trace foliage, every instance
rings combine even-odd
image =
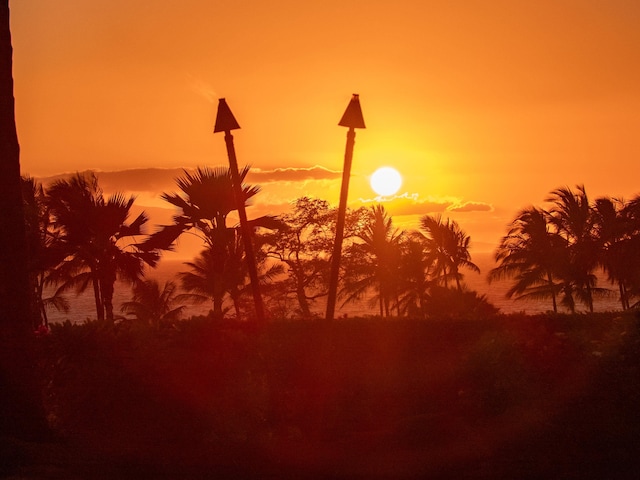
[[[345,303],[361,298],[372,290],[378,293],[370,298],[372,304],[378,303],[380,316],[389,316],[392,302],[398,307],[398,295],[400,252],[401,233],[393,227],[391,218],[387,213],[382,205],[377,205],[365,212],[363,226],[356,235],[351,245],[347,248],[344,258],[344,286],[340,294],[345,297]]]
[[[507,297],[524,298],[551,298],[554,313],[558,311],[556,297],[560,297],[561,304],[572,312],[576,311],[576,302],[584,304],[589,312],[594,311],[594,297],[608,295],[610,290],[597,286],[597,274],[599,269],[603,270],[611,283],[618,286],[622,310],[630,309],[632,298],[638,295],[638,287],[640,280],[640,228],[637,197],[629,202],[602,197],[590,202],[584,186],[578,186],[576,192],[566,187],[553,190],[546,201],[552,202],[549,210],[532,207],[522,210],[513,221],[507,234],[502,240],[494,255],[499,265],[490,272],[489,281],[512,277],[515,281],[507,293]]]
[[[133,295],[131,301],[123,303],[121,307],[121,311],[126,314],[133,315],[137,320],[154,326],[158,328],[162,325],[177,321],[180,317],[185,307],[177,304],[181,299],[181,295],[176,294],[177,286],[173,281],[166,281],[162,289],[156,279],[148,279],[137,282],[133,287]]]
[[[46,405],[51,424],[70,444],[76,458],[98,458],[102,465],[126,471],[141,465],[148,475],[203,477],[212,471],[227,472],[232,478],[263,477],[275,472],[324,478],[333,474],[365,476],[372,472],[397,477],[399,463],[408,477],[436,478],[445,471],[460,479],[482,467],[491,477],[516,478],[523,465],[537,477],[551,477],[559,469],[574,468],[592,460],[592,450],[627,455],[635,451],[638,389],[636,378],[640,336],[635,316],[601,315],[516,315],[473,318],[417,320],[348,319],[326,324],[307,322],[279,322],[257,331],[229,321],[185,320],[166,330],[143,324],[110,324],[105,322],[53,325],[51,334],[41,338]],[[571,438],[572,451],[558,451],[553,441],[558,435]],[[477,438],[482,439],[483,449],[477,450]],[[505,463],[505,450],[514,461]]]
[[[311,304],[318,298],[326,295],[329,271],[329,260],[332,247],[335,218],[335,212],[329,208],[328,201],[306,197],[301,197],[292,204],[292,212],[281,217],[282,227],[276,230],[262,234],[258,239],[261,245],[261,250],[267,258],[275,260],[285,265],[285,278],[279,280],[273,288],[279,297],[293,295],[298,306],[299,314],[303,319],[312,317]]]
[[[92,284],[98,320],[114,320],[112,302],[116,278],[129,283],[134,283],[142,277],[144,264],[155,266],[159,256],[155,251],[142,247],[135,239],[143,234],[143,228],[149,219],[143,211],[132,222],[127,221],[135,199],[132,195],[128,198],[119,192],[105,198],[95,175],[76,174],[69,179],[60,179],[48,188],[47,194],[56,246],[64,252],[65,258],[55,269],[56,281],[62,282],[61,291],[73,289],[80,293]]]
[[[211,268],[204,274],[209,278],[204,278],[201,271],[198,275],[211,284],[205,291],[213,300],[213,311],[215,316],[221,318],[223,314],[223,299],[227,291],[232,295],[238,315],[238,285],[243,285],[243,279],[246,275],[242,258],[244,253],[239,241],[240,235],[238,229],[227,227],[227,217],[237,207],[230,170],[226,168],[216,168],[198,167],[194,174],[184,170],[184,176],[175,180],[182,193],[162,193],[161,198],[179,208],[179,213],[173,217],[174,224],[163,226],[145,242],[146,248],[156,248],[171,250],[177,238],[186,232],[194,231],[203,241],[207,249],[201,254],[200,263],[204,262]],[[252,227],[277,228],[280,224],[274,217],[264,216],[249,222]],[[242,185],[244,203],[259,192],[259,187]],[[246,166],[240,173],[240,178],[243,182],[249,170]],[[199,269],[194,263],[191,268]],[[194,285],[189,284],[188,289]]]

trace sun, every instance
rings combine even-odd
[[[381,196],[388,196],[393,195],[398,192],[402,184],[402,178],[399,172],[395,168],[389,167],[380,167],[370,176],[370,185],[374,192]]]

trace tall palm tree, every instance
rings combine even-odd
[[[133,293],[132,300],[121,305],[121,311],[126,314],[134,315],[136,319],[158,328],[163,324],[178,320],[186,306],[179,305],[180,299],[180,295],[176,294],[177,286],[174,282],[170,281],[165,282],[161,290],[158,280],[153,279],[149,279],[135,283],[133,287]]]
[[[47,425],[41,403],[41,385],[35,367],[37,363],[30,353],[29,343],[32,331],[27,263],[28,262],[21,190],[19,146],[16,127],[12,69],[13,63],[9,4],[9,0],[1,0],[0,5],[0,231],[0,312],[0,409],[4,414],[0,417],[0,431],[5,435],[32,440],[47,432]]]
[[[401,312],[412,316],[425,317],[428,292],[435,283],[431,278],[432,265],[426,251],[424,236],[418,232],[414,231],[403,235],[400,245],[400,261],[398,278],[399,304]]]
[[[237,207],[230,170],[226,168],[198,167],[193,174],[184,169],[184,175],[175,180],[181,193],[162,193],[161,198],[179,208],[180,212],[173,217],[173,224],[163,226],[145,242],[146,248],[172,249],[177,238],[187,232],[193,233],[202,239],[206,249],[195,264],[209,268],[207,275],[212,283],[210,293],[213,297],[215,317],[222,317],[222,301],[230,281],[229,276],[237,278],[238,272],[232,269],[241,267],[234,252],[238,229],[227,226],[227,217]],[[252,227],[272,228],[279,223],[272,217],[266,216],[249,221]],[[259,193],[259,187],[242,185],[244,203]],[[243,182],[250,168],[246,167],[240,171],[240,178]]]
[[[94,173],[86,176],[77,174],[70,178],[57,181],[49,188],[48,193],[54,228],[58,233],[58,245],[65,251],[67,258],[57,269],[58,274],[65,279],[63,290],[74,288],[79,292],[83,291],[91,284],[93,288],[97,319],[114,321],[112,300],[116,278],[129,283],[134,283],[142,278],[144,265],[155,266],[159,257],[156,251],[149,249],[143,249],[135,239],[143,234],[142,229],[149,219],[143,211],[131,222],[127,221],[135,199],[118,193],[105,198]]]
[[[609,281],[613,284],[617,284],[619,292],[622,310],[630,309],[629,289],[637,264],[633,260],[633,253],[628,247],[633,243],[632,238],[631,221],[625,210],[625,202],[607,197],[596,198],[593,207],[595,234],[600,250],[599,263],[607,274]]]
[[[622,215],[626,220],[626,227],[627,231],[625,240],[622,247],[622,251],[620,255],[625,258],[625,270],[624,274],[627,283],[626,292],[630,307],[633,307],[630,302],[634,298],[640,297],[640,195],[638,195],[625,204]],[[635,306],[639,305],[636,302]]]
[[[397,293],[399,260],[400,256],[399,245],[402,233],[393,227],[392,219],[387,213],[382,205],[378,204],[371,208],[368,221],[356,237],[360,240],[347,248],[345,259],[345,285],[342,292],[347,295],[345,303],[361,298],[368,291],[372,289],[378,292],[372,299],[378,302],[381,317],[390,315],[391,302],[394,300],[397,308]]]
[[[51,226],[51,215],[45,191],[42,184],[29,177],[22,177],[22,191],[24,206],[26,233],[27,239],[26,244],[28,252],[28,266],[32,312],[38,316],[39,324],[48,326],[47,308],[53,307],[66,313],[69,309],[69,301],[56,290],[52,296],[44,298],[45,287],[54,284],[53,270],[64,260],[66,253],[60,247],[55,234]]]
[[[567,187],[560,188],[553,191],[545,201],[553,203],[549,211],[551,223],[555,229],[567,242],[568,264],[566,281],[571,283],[575,295],[586,305],[590,312],[593,312],[593,293],[604,293],[603,289],[597,289],[597,278],[594,272],[598,264],[599,247],[595,233],[595,225],[591,206],[584,186],[578,185],[576,193]],[[573,302],[568,297],[568,302]]]
[[[516,299],[527,298],[551,298],[553,311],[557,314],[557,293],[561,287],[557,281],[558,273],[563,263],[563,257],[566,247],[566,240],[550,229],[550,218],[547,211],[534,207],[530,207],[520,211],[513,221],[507,234],[502,239],[495,253],[495,260],[499,263],[498,267],[492,269],[488,276],[489,282],[506,278],[514,278],[515,282],[506,293],[508,299],[516,295]]]
[[[460,228],[456,221],[449,219],[443,220],[441,215],[433,216],[426,215],[421,218],[421,228],[424,232],[425,246],[428,253],[428,262],[434,265],[433,275],[442,281],[443,285],[448,288],[449,279],[453,279],[458,290],[462,291],[460,267],[463,267],[480,274],[480,268],[472,262],[469,250],[471,238]]]

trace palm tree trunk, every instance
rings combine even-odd
[[[213,304],[213,315],[216,320],[222,319],[223,315],[222,306],[224,293],[222,283],[220,279],[214,281]]]
[[[102,282],[101,290],[103,295],[103,306],[105,313],[106,320],[110,322],[114,322],[113,307],[113,302],[114,284],[107,280],[108,281]]]
[[[626,290],[624,283],[621,280],[618,284],[619,287],[620,299],[623,312],[629,309],[629,302]]]
[[[547,273],[547,281],[551,289],[552,298],[553,312],[557,314],[557,302],[555,289],[553,283],[553,279],[551,273]]]
[[[94,275],[92,280],[94,292],[94,298],[95,302],[97,319],[100,321],[104,320],[104,310],[103,305],[101,299],[101,295],[99,283],[98,279]]]
[[[9,0],[2,0],[0,4],[0,213],[0,334],[0,412],[0,436],[8,434],[21,438],[38,437],[47,430],[40,398],[35,359],[31,356],[31,324],[30,295],[27,269],[28,261],[21,187],[19,147],[15,121],[12,68],[12,48],[10,27]]]

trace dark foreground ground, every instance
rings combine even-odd
[[[586,479],[640,479],[640,334],[636,315],[599,314],[591,316],[500,316],[488,319],[427,321],[350,319],[327,325],[299,322],[275,323],[259,331],[232,323],[216,324],[201,319],[181,323],[178,328],[155,330],[132,325],[109,326],[93,323],[79,326],[61,325],[39,341],[44,407],[56,439],[42,443],[0,438],[0,478],[116,479],[281,478]]]

